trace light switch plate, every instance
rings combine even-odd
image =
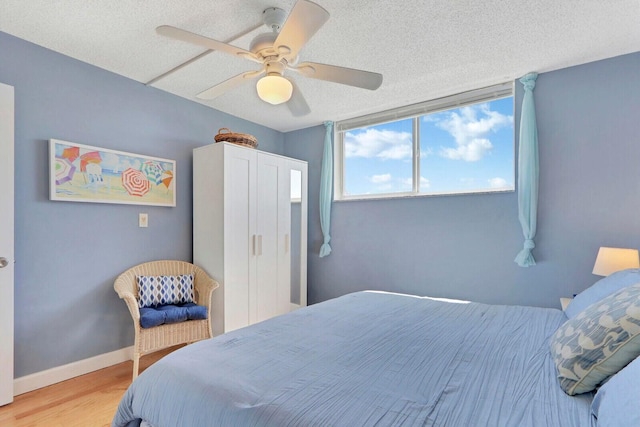
[[[139,213],[139,227],[144,227],[142,228],[148,227],[148,214],[146,213]]]

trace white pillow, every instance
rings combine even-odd
[[[596,418],[598,427],[640,426],[640,356],[615,375],[598,390],[591,405],[592,413]]]
[[[590,287],[577,295],[573,299],[565,310],[565,313],[568,318],[573,318],[589,306],[595,303],[617,291],[623,288],[640,282],[640,269],[627,269],[612,274],[598,281]]]

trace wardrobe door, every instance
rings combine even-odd
[[[239,147],[225,145],[224,150],[224,265],[224,290],[225,332],[240,328],[255,322],[251,307],[255,307],[256,259],[254,242],[256,233],[256,152]],[[220,183],[211,183],[212,186]]]
[[[291,311],[291,177],[290,160],[285,158],[280,158],[280,166],[278,170],[278,191],[277,195],[278,213],[278,240],[276,249],[278,254],[278,274],[276,290],[277,297],[276,306],[276,316]]]
[[[256,292],[255,321],[258,322],[288,311],[290,295],[289,282],[282,283],[285,255],[285,235],[288,230],[288,222],[289,213],[282,201],[282,190],[285,186],[285,179],[288,186],[287,173],[287,160],[278,156],[259,153],[257,164],[257,194],[256,212],[257,234],[255,239],[256,245]]]
[[[220,283],[220,288],[213,293],[212,300],[212,316],[211,323],[214,336],[225,332],[224,317],[224,297],[225,293],[224,272],[224,208],[224,160],[222,147],[204,146],[193,149],[193,257],[194,263],[202,268],[216,280]]]

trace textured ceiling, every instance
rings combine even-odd
[[[539,0],[535,1],[513,0],[411,0],[317,0],[332,16],[300,53],[300,61],[313,61],[378,72],[385,76],[382,85],[376,92],[295,76],[295,80],[312,111],[309,115],[294,118],[285,105],[273,106],[260,101],[255,91],[255,82],[250,82],[212,101],[197,101],[196,94],[241,72],[259,68],[258,64],[218,52],[211,53],[152,85],[160,89],[280,131],[289,131],[319,124],[325,120],[339,120],[410,104],[514,79],[530,71],[544,72],[628,53],[640,51],[640,0]],[[275,5],[289,12],[295,0],[186,0],[162,1],[120,0],[116,1],[58,0],[0,0],[0,30],[61,53],[143,83],[147,82],[201,53],[204,49],[157,35],[154,29],[160,25],[171,25],[224,42],[260,24],[262,10]],[[248,50],[251,38],[267,29],[262,27],[231,43]]]

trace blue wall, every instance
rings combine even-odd
[[[15,373],[18,377],[129,346],[134,342],[131,320],[125,305],[111,288],[115,277],[130,266],[153,259],[192,259],[192,230],[191,161],[193,148],[210,143],[219,128],[226,127],[253,134],[259,139],[261,149],[281,153],[283,149],[283,134],[222,113],[61,55],[0,32],[0,81],[15,87],[15,258]],[[46,141],[51,138],[177,160],[177,208],[86,203],[52,202],[48,200],[48,147]],[[149,228],[137,228],[138,212],[149,213]]]
[[[640,118],[640,52],[602,61],[542,74],[538,78],[535,94],[540,146],[540,199],[537,246],[534,252],[538,266],[522,269],[512,261],[524,243],[517,213],[517,193],[432,197],[406,199],[335,202],[332,211],[332,255],[322,259],[317,257],[322,240],[317,203],[324,130],[321,126],[285,134],[285,154],[309,161],[309,303],[364,289],[376,289],[443,297],[469,299],[489,303],[559,307],[558,298],[579,292],[600,278],[590,273],[599,246],[639,248],[640,242],[640,133],[638,125]],[[517,81],[516,106],[516,130],[519,122],[522,87]]]

